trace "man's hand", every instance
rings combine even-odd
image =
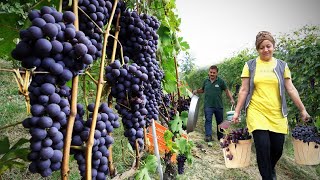
[[[193,90],[193,94],[196,95],[197,94],[197,90]]]
[[[230,102],[234,107],[235,103],[234,99],[231,99]]]

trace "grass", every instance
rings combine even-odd
[[[1,93],[0,100],[1,104],[0,109],[0,127],[21,121],[26,117],[26,107],[24,99],[24,96],[20,95],[19,94],[18,87],[14,80],[14,76],[13,73],[0,71],[0,95]],[[2,61],[0,61],[0,67],[3,68],[10,68],[10,63]]]

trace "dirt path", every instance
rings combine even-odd
[[[195,143],[195,147],[193,149],[194,158],[193,160],[193,164],[186,167],[186,171],[184,175],[179,177],[178,179],[203,180],[209,180],[222,179],[235,180],[242,179],[257,180],[261,179],[256,162],[255,154],[252,150],[251,157],[250,166],[243,168],[226,168],[223,156],[223,153],[217,140],[213,141],[212,147],[208,147],[208,143],[204,142],[204,137],[202,133],[195,131],[188,134],[189,139]],[[297,179],[309,179],[316,179],[314,180],[320,179],[319,172],[317,172],[317,168],[319,169],[320,165],[316,166],[299,166],[294,163],[294,159],[290,158],[285,155],[283,155],[278,164],[276,168],[278,180]]]

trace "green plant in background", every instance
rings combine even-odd
[[[182,134],[183,128],[184,127],[186,127],[188,118],[188,112],[186,111],[182,111],[180,116],[178,110],[176,114],[173,118],[173,120],[169,121],[169,127],[171,131],[175,134]]]
[[[193,156],[191,152],[191,150],[194,145],[194,144],[192,141],[188,140],[182,136],[173,139],[174,135],[171,131],[167,130],[166,130],[164,134],[164,137],[166,145],[170,151],[172,153],[176,153],[185,155],[187,158],[188,163],[192,163]]]
[[[24,147],[25,144],[29,142],[27,139],[23,138],[19,139],[12,147],[10,144],[9,139],[8,137],[4,137],[0,142],[0,175],[2,175],[6,170],[14,168],[25,168],[26,164],[27,160],[28,162],[27,156],[30,150],[29,147]]]
[[[142,167],[136,172],[135,179],[138,180],[149,180],[153,179],[151,178],[149,173],[153,173],[154,174],[156,172],[157,168],[158,165],[156,156],[154,155],[148,155],[144,161],[142,161]]]
[[[313,117],[320,116],[320,108],[319,104],[320,94],[320,39],[320,26],[304,26],[296,31],[286,34],[281,35],[277,38],[278,40],[276,52],[276,57],[284,60],[287,62],[292,74],[292,80],[300,95],[301,99],[305,106],[309,114]],[[295,106],[291,100],[288,103],[289,113],[288,118],[291,122],[289,123],[294,126],[300,118],[299,111]]]
[[[175,137],[173,133],[171,131],[167,130],[166,130],[164,134],[164,137],[167,148],[168,147],[169,151],[170,152],[166,153],[167,158],[165,158],[166,169],[165,174],[167,174],[168,178],[170,177],[173,178],[176,176],[176,169],[178,170],[178,174],[183,174],[184,172],[185,160],[188,164],[192,164],[193,158],[193,156],[191,152],[192,147],[194,147],[194,143],[193,142],[186,139],[185,137],[178,135],[178,137],[174,138]],[[177,169],[171,160],[171,156],[176,153]]]
[[[187,159],[187,161],[190,165],[191,164],[193,160],[193,156],[191,152],[192,148],[193,146],[194,148],[194,143],[191,141],[190,141],[183,137],[179,137],[175,139],[175,142],[178,148],[178,152],[180,155],[184,155]]]

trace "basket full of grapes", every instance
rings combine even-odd
[[[297,125],[292,131],[293,142],[294,152],[295,161],[297,164],[306,165],[315,165],[320,164],[320,137],[316,127],[312,125]]]
[[[247,128],[237,128],[236,129],[232,129],[232,130],[228,129],[224,131],[224,136],[220,141],[220,145],[223,149],[223,153],[225,161],[225,164],[227,168],[237,168],[246,167],[250,165],[251,148],[252,142],[252,137],[249,133]]]

